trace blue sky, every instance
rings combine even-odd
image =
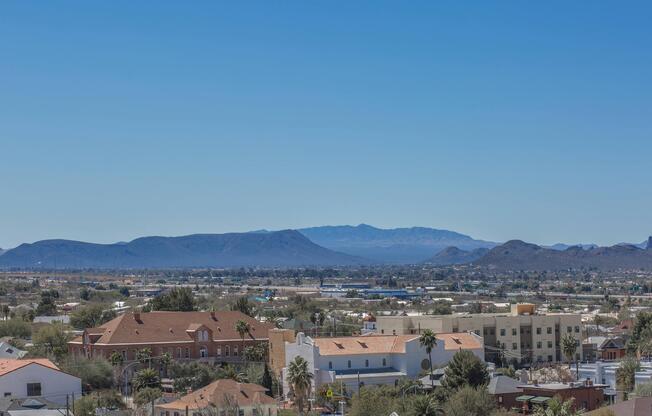
[[[496,241],[518,238],[538,243],[643,241],[652,231],[652,53],[652,6],[647,2],[381,2],[95,2],[41,2],[20,0],[0,2],[0,248],[52,237],[104,242],[127,240],[140,236],[289,228],[327,224],[367,223],[385,227],[420,225],[449,229]]]

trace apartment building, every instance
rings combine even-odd
[[[561,362],[565,360],[560,348],[560,339],[567,334],[575,338],[578,344],[576,359],[582,359],[581,340],[582,336],[581,316],[577,314],[537,314],[534,304],[513,304],[510,313],[486,314],[425,315],[415,316],[376,316],[376,334],[398,335],[419,334],[426,328],[438,333],[474,332],[484,338],[486,360],[500,364],[513,361],[517,361],[523,364],[542,362]]]

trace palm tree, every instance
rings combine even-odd
[[[575,357],[577,349],[577,342],[575,338],[569,334],[565,334],[561,339],[561,351],[568,361],[570,371],[572,368],[572,362]],[[577,361],[576,378],[579,377],[579,363]]]
[[[617,390],[622,392],[623,396],[623,400],[627,400],[627,394],[633,390],[635,382],[635,373],[640,367],[639,363],[634,357],[627,357],[621,361],[619,366],[616,370],[616,380]]]
[[[308,371],[308,363],[304,358],[297,356],[294,360],[289,363],[288,370],[288,380],[294,392],[295,401],[300,415],[302,416],[306,398],[309,396],[314,375]]]
[[[580,414],[572,410],[574,399],[570,399],[565,401],[558,397],[554,397],[548,401],[545,407],[541,406],[537,406],[534,411],[533,416],[575,416]]]
[[[139,350],[136,353],[136,360],[143,364],[148,363],[151,368],[151,364],[152,350],[149,348],[144,348]]]
[[[219,374],[219,378],[226,379],[231,379],[238,382],[242,383],[243,382],[247,382],[247,378],[245,374],[237,371],[235,367],[228,364],[221,368]]]
[[[168,373],[168,369],[172,361],[172,357],[170,353],[168,352],[164,352],[160,357],[159,361],[161,366],[164,370],[164,373],[167,378]]]
[[[433,368],[432,358],[431,355],[433,347],[437,345],[436,337],[433,331],[429,329],[424,330],[419,339],[421,346],[426,348],[426,351],[428,355],[429,361],[430,371],[429,375],[433,389],[434,389],[434,380],[432,376]]]
[[[132,380],[133,387],[137,391],[147,387],[154,388],[160,388],[160,380],[158,375],[156,371],[150,368],[146,368],[137,372]]]
[[[241,338],[242,346],[241,351],[241,355],[243,358],[244,354],[244,343],[245,335],[250,333],[251,328],[249,324],[246,322],[242,320],[238,320],[235,324],[235,330],[237,331]]]
[[[413,408],[414,414],[421,416],[436,416],[445,415],[444,410],[440,407],[438,402],[433,396],[429,395],[421,395],[416,397],[413,404]]]
[[[115,351],[110,355],[109,359],[112,365],[112,366],[117,367],[121,366],[123,364],[124,360],[123,356],[119,352]]]

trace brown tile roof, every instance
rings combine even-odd
[[[484,348],[480,338],[470,333],[465,332],[463,333],[441,333],[435,334],[438,342],[442,340],[444,341],[445,350],[474,349]]]
[[[317,338],[313,340],[315,345],[319,347],[321,355],[377,354],[398,353],[405,353],[405,343],[419,338],[419,335],[368,335],[366,336],[330,338]],[[439,343],[443,341],[445,350],[474,349],[482,348],[482,343],[478,338],[469,333],[440,333],[435,335]]]
[[[1,376],[13,371],[31,364],[37,364],[56,370],[60,371],[58,367],[48,359],[42,358],[36,359],[0,359],[0,376]]]
[[[265,394],[266,389],[260,385],[247,383],[239,383],[231,379],[222,379],[214,382],[173,402],[156,406],[163,409],[185,409],[186,405],[190,409],[203,409],[213,405],[219,407],[224,405],[227,397],[234,401],[238,406],[243,407],[257,405],[272,405],[277,404],[275,400]]]
[[[313,340],[315,345],[319,347],[320,355],[339,355],[364,354],[405,353],[405,343],[418,338],[418,335],[367,335],[369,336],[328,338],[317,338]]]
[[[585,413],[586,416],[594,415],[597,416],[607,413],[601,413],[605,408],[612,411],[614,415],[623,416],[647,416],[652,415],[652,397],[640,397],[620,402],[604,408]]]
[[[210,312],[177,312],[158,311],[146,313],[140,313],[137,321],[133,313],[126,313],[96,328],[90,328],[85,331],[90,334],[102,334],[93,344],[127,344],[189,342],[193,340],[188,332],[204,326],[211,331],[213,340],[241,340],[240,336],[235,329],[235,325],[238,320],[242,320],[250,324],[250,336],[256,339],[268,339],[268,330],[274,328],[273,324],[260,322],[240,312],[230,311],[214,312],[214,320]]]

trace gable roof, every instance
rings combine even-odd
[[[192,342],[193,340],[187,330],[205,327],[211,331],[214,340],[241,340],[240,336],[235,329],[235,325],[238,320],[246,321],[250,326],[250,336],[256,339],[268,339],[268,330],[274,328],[273,324],[260,322],[255,319],[237,311],[207,312],[178,312],[157,311],[153,312],[136,314],[132,312],[126,313],[96,328],[87,328],[86,333],[90,335],[98,335],[97,339],[90,339],[93,344],[107,345],[116,344],[135,344],[173,342]]]
[[[462,332],[458,333],[439,333],[435,334],[438,341],[443,340],[444,344],[445,350],[476,349],[481,349],[483,346],[481,338],[469,332]]]
[[[613,337],[611,338],[606,338],[599,347],[600,350],[607,348],[614,348],[621,349],[625,348],[625,342],[623,338],[619,337]]]
[[[27,352],[19,349],[6,342],[0,342],[0,359],[14,358],[15,359],[22,358]]]
[[[6,374],[29,365],[34,364],[40,365],[54,370],[60,371],[58,367],[53,363],[49,360],[44,358],[40,358],[36,359],[0,359],[0,376],[4,376]]]
[[[503,375],[499,375],[492,378],[491,379],[487,387],[488,393],[494,395],[501,394],[518,393],[522,393],[522,390],[518,388],[522,383],[510,377]]]
[[[186,405],[190,409],[203,409],[213,405],[220,407],[229,399],[234,400],[238,406],[242,407],[260,404],[265,405],[273,405],[277,403],[273,398],[266,395],[266,389],[260,385],[248,383],[240,383],[230,379],[220,379],[196,391],[186,395],[177,400],[170,403],[158,405],[159,408],[172,409],[185,409]]]

